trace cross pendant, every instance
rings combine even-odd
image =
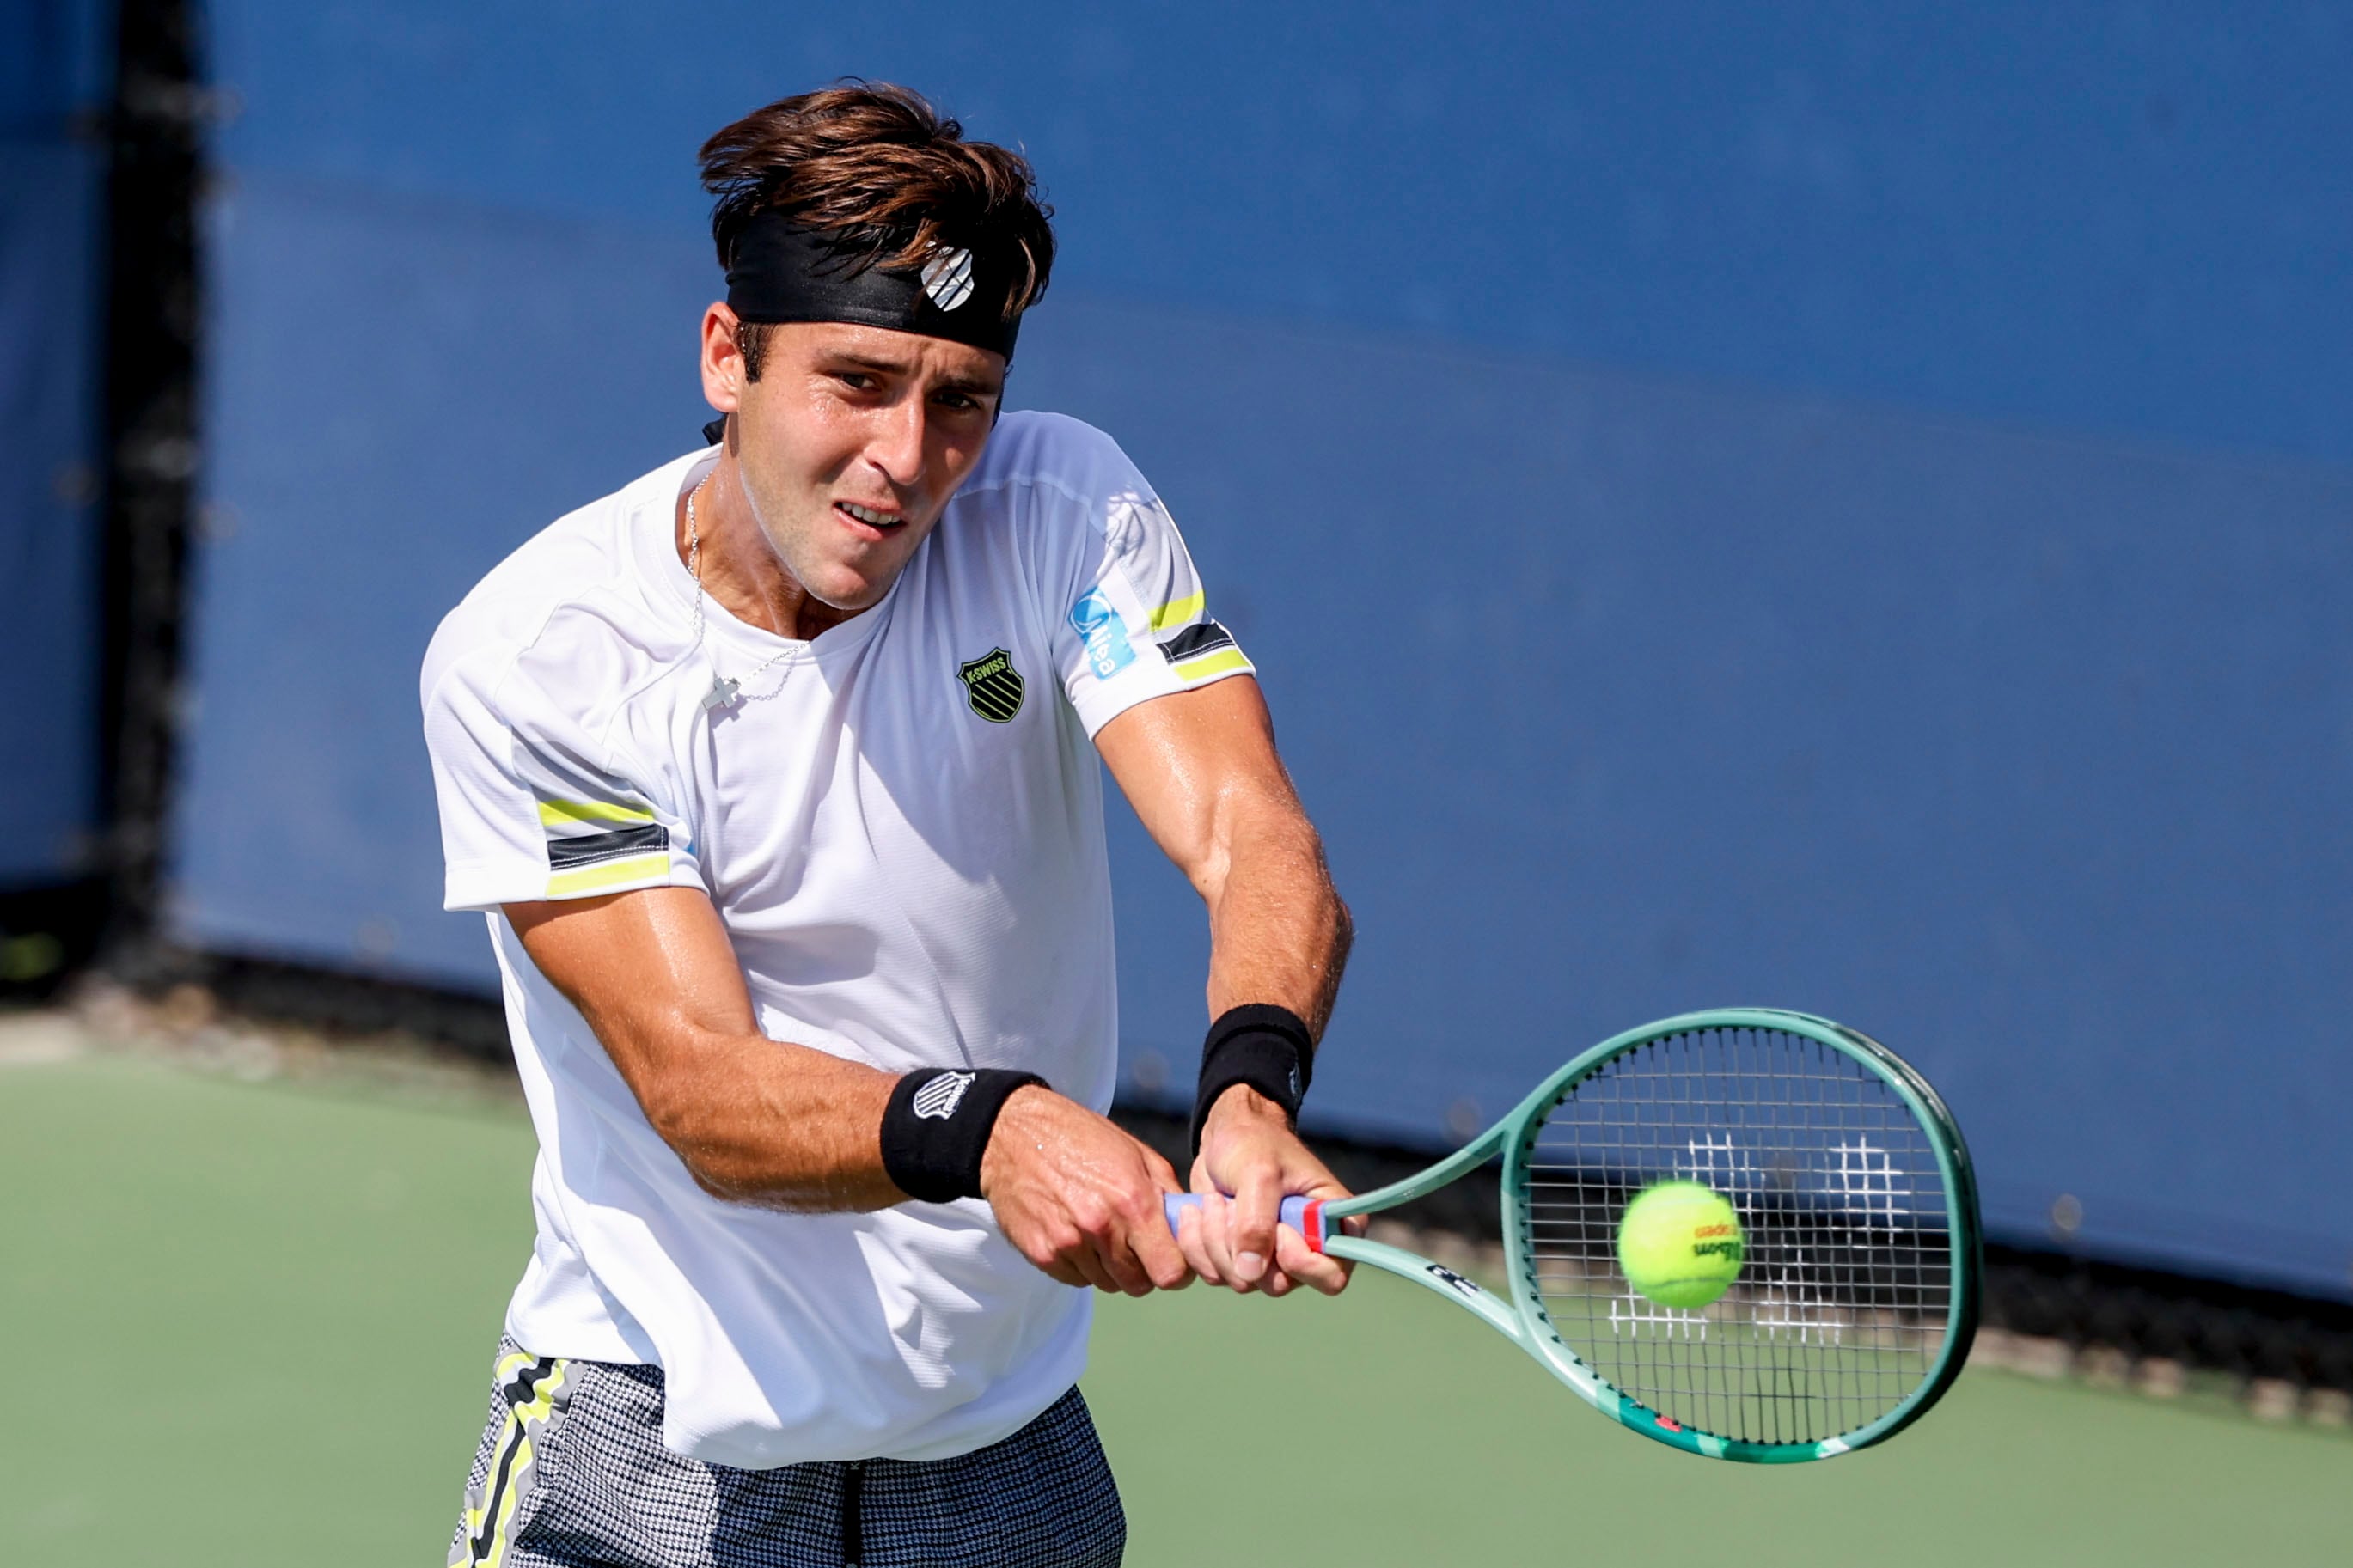
[[[713,712],[722,708],[731,706],[735,700],[739,689],[739,681],[723,676],[715,676],[712,685],[702,700],[702,708]]]

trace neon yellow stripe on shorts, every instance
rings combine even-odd
[[[557,1358],[547,1373],[533,1384],[529,1402],[509,1405],[483,1489],[495,1489],[496,1518],[491,1517],[491,1498],[470,1496],[461,1521],[462,1538],[449,1558],[450,1568],[502,1568],[512,1539],[511,1530],[537,1454],[530,1434],[544,1426],[552,1415],[555,1396],[568,1380],[568,1361]],[[501,1390],[537,1359],[525,1352],[502,1357],[497,1364],[494,1382]]]
[[[668,876],[669,856],[665,853],[630,857],[554,874],[548,882],[547,896],[552,898],[617,887],[628,883],[654,884]]]

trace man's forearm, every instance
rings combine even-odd
[[[754,1036],[704,1040],[670,1057],[675,1065],[639,1100],[649,1121],[703,1189],[731,1201],[799,1211],[870,1211],[906,1200],[883,1170],[880,1125],[897,1076],[805,1047]]]
[[[1207,998],[1212,1017],[1236,1006],[1257,1002],[1280,1005],[1298,1015],[1319,1039],[1331,1014],[1353,936],[1352,921],[1331,879],[1318,835],[1295,805],[1271,803],[1238,811],[1229,832],[1221,876],[1205,890],[1213,941]]]
[[[873,1210],[905,1200],[883,1169],[881,1127],[897,1075],[761,1035],[733,947],[712,903],[698,889],[665,888],[575,901],[509,904],[504,911],[533,963],[578,1009],[657,1131],[703,1189],[729,1200],[800,1210]]]
[[[800,1212],[871,1211],[906,1202],[909,1194],[886,1171],[884,1118],[899,1077],[805,1047],[754,1037],[702,1043],[693,1054],[707,1079],[674,1077],[675,1093],[644,1108],[702,1189],[723,1199]],[[980,1145],[979,1191],[1013,1242],[1031,1262],[1059,1282],[1138,1293],[1184,1284],[1190,1268],[1163,1220],[1161,1193],[1176,1183],[1166,1162],[1104,1118],[1034,1082],[1012,1089]],[[929,1131],[944,1124],[934,1119],[907,1124]]]

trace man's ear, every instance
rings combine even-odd
[[[703,391],[709,406],[723,416],[739,410],[745,376],[745,363],[741,342],[742,322],[724,301],[715,301],[707,307],[702,324],[700,367]]]

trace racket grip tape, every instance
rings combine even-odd
[[[1327,1232],[1324,1217],[1324,1200],[1293,1195],[1282,1199],[1279,1212],[1279,1223],[1300,1233],[1313,1252],[1322,1253]],[[1190,1194],[1165,1194],[1164,1205],[1166,1220],[1172,1234],[1176,1230],[1179,1214],[1187,1208],[1198,1206],[1203,1201],[1200,1195]]]

